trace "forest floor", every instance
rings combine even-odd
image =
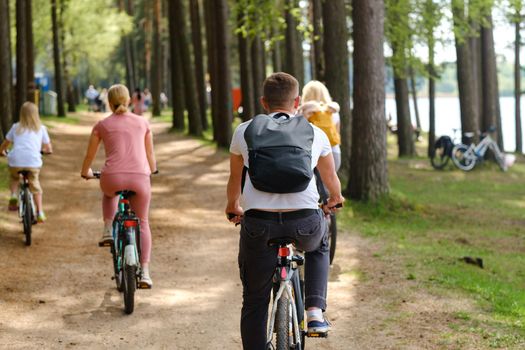
[[[0,286],[0,349],[96,349],[101,348],[150,349],[241,349],[239,330],[241,289],[237,266],[238,230],[227,222],[223,214],[228,167],[228,154],[200,141],[169,132],[169,123],[153,122],[160,174],[152,178],[153,192],[150,220],[153,237],[152,270],[154,289],[137,291],[135,313],[124,316],[122,298],[110,278],[112,271],[109,250],[97,247],[102,226],[99,183],[80,179],[79,173],[91,127],[101,115],[80,112],[75,123],[48,122],[56,153],[46,158],[42,174],[47,223],[34,226],[33,245],[26,248],[16,214],[7,212],[5,183],[0,183],[0,242],[2,279]],[[349,204],[340,215],[341,226],[336,256],[330,275],[328,318],[333,322],[333,330],[327,339],[307,340],[307,349],[459,349],[524,348],[523,325],[518,320],[525,311],[523,240],[525,197],[523,182],[525,170],[522,164],[507,174],[500,174],[491,168],[465,175],[456,171],[433,173],[422,159],[390,162],[390,174],[393,198],[376,206]],[[484,256],[486,265],[484,270],[458,261],[464,255]],[[490,295],[483,294],[493,284],[499,287]],[[489,229],[503,228],[499,235],[489,235]],[[94,167],[101,167],[102,149]],[[0,173],[5,172],[5,158],[0,163]],[[448,197],[452,210],[444,210]],[[461,279],[470,276],[471,286]],[[498,256],[509,257],[506,265]],[[491,185],[492,193],[480,187]],[[478,197],[465,197],[480,192]],[[463,218],[474,213],[477,217]]]

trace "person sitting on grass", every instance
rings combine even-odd
[[[20,180],[19,171],[26,170],[30,172],[29,177],[29,183],[30,189],[34,196],[38,214],[37,221],[41,223],[46,220],[42,202],[42,196],[43,192],[39,180],[39,174],[43,163],[42,161],[41,152],[48,153],[52,153],[52,145],[46,127],[41,123],[37,106],[30,102],[25,102],[20,109],[20,121],[14,124],[7,134],[5,140],[0,146],[0,154],[5,155],[8,148],[12,145],[12,148],[8,155],[8,163],[11,180],[10,186],[11,194],[9,201],[9,210],[17,211],[18,207],[18,200],[17,191]]]

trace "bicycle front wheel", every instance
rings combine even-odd
[[[23,200],[23,218],[22,218],[25,237],[25,244],[30,247],[32,240],[32,220],[33,222],[32,213],[32,208],[30,195],[29,190],[27,187],[24,189]]]
[[[436,148],[433,155],[430,159],[432,167],[437,170],[441,170],[445,168],[448,163],[450,158],[448,154],[446,154],[446,151],[444,147],[439,147],[441,148]]]
[[[474,156],[470,150],[469,152],[469,147],[463,144],[455,145],[452,152],[452,159],[455,165],[460,169],[464,171],[469,171],[473,169],[476,163],[475,154]]]
[[[134,309],[134,298],[136,287],[136,277],[137,267],[130,265],[125,265],[123,272],[123,285],[125,312],[127,314],[133,313]]]
[[[277,306],[276,317],[275,321],[276,341],[276,350],[290,350],[290,315],[288,295],[285,293],[283,293],[278,301]]]

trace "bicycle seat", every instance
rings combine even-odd
[[[28,175],[32,172],[28,170],[20,170],[22,171],[18,171],[18,175],[19,174],[25,177],[30,176]]]
[[[134,191],[128,190],[120,190],[122,191],[118,191],[114,194],[118,195],[122,195],[124,198],[128,198],[134,196],[136,193]]]
[[[279,238],[274,238],[269,240],[268,242],[268,246],[282,246],[296,243],[296,241],[294,238],[290,237],[277,237]]]
[[[467,132],[463,134],[465,135],[464,136],[467,138],[473,138],[475,134],[474,132]]]

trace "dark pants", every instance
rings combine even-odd
[[[278,237],[293,237],[296,241],[296,248],[305,251],[305,306],[326,309],[326,299],[329,264],[329,250],[327,238],[327,227],[324,216],[321,210],[317,210],[307,217],[290,220],[273,220],[256,218],[245,215],[243,219],[240,234],[239,266],[241,279],[243,284],[243,304],[241,316],[241,332],[244,350],[266,350],[266,330],[268,314],[268,308],[272,286],[272,279],[277,263],[277,247],[269,247],[267,243],[270,239]]]

